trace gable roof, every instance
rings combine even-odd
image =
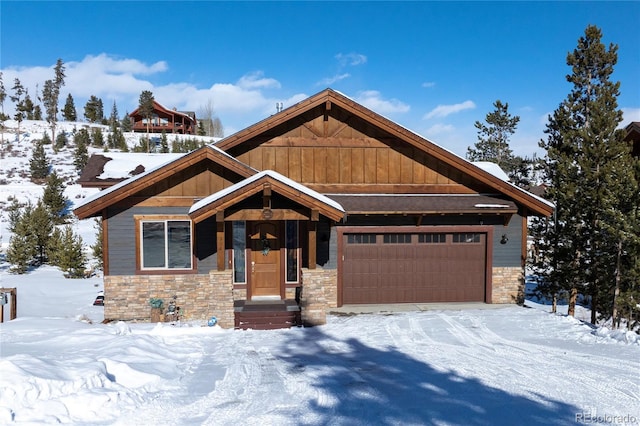
[[[195,122],[195,112],[178,111],[173,109],[169,109],[165,107],[158,102],[154,98],[153,102],[154,110],[158,110],[163,112],[168,115],[179,115],[183,116],[193,122]],[[139,114],[139,107],[132,111],[129,115],[129,117],[133,117]]]
[[[214,146],[208,145],[168,161],[110,187],[86,199],[74,209],[74,214],[82,219],[96,215],[104,208],[122,200],[157,182],[166,178],[194,164],[207,159],[222,165],[231,171],[243,177],[248,177],[257,173],[258,171],[232,157]]]
[[[288,178],[272,170],[265,170],[205,198],[193,204],[189,211],[190,217],[197,222],[201,221],[223,210],[252,195],[261,192],[266,184],[275,192],[295,201],[336,221],[342,220],[346,211],[339,203]]]
[[[314,108],[323,107],[326,112],[337,107],[390,135],[405,142],[432,157],[458,170],[472,178],[490,187],[498,193],[507,196],[536,214],[550,216],[554,208],[553,204],[495,176],[491,173],[446,149],[361,105],[344,95],[331,89],[326,89],[245,129],[218,141],[215,145],[224,151],[231,152],[241,147],[245,143],[255,143],[255,140],[266,139],[274,134],[264,135],[289,121],[295,120]]]

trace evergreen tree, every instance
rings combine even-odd
[[[47,178],[46,186],[45,186],[42,200],[48,209],[52,217],[55,224],[59,224],[63,223],[68,215],[68,206],[70,202],[68,198],[64,194],[65,185],[63,180],[58,177],[57,173],[54,170]]]
[[[47,157],[46,153],[44,149],[44,144],[42,140],[36,142],[30,162],[30,171],[32,180],[38,180],[45,179],[48,175],[50,171],[50,163]]]
[[[81,172],[87,164],[89,158],[88,151],[88,145],[90,142],[90,137],[86,129],[81,129],[74,137],[74,143],[76,146],[74,153],[74,165],[77,171]]]
[[[543,238],[548,241],[548,255],[551,269],[545,273],[548,280],[564,287],[569,292],[569,314],[574,315],[578,292],[591,296],[592,323],[596,323],[598,311],[607,311],[610,317],[613,303],[609,296],[614,293],[616,278],[624,275],[622,258],[618,261],[617,257],[633,249],[634,244],[625,223],[638,211],[637,196],[629,203],[629,190],[638,192],[629,147],[622,139],[622,133],[616,129],[622,119],[622,114],[617,105],[620,83],[609,81],[617,58],[617,46],[611,44],[608,49],[601,41],[602,34],[598,28],[590,25],[586,28],[584,37],[579,38],[577,49],[567,55],[567,63],[573,70],[566,80],[573,85],[571,92],[549,119],[546,131],[548,137],[540,146],[546,149],[545,170],[550,187],[547,194],[556,206],[555,220]]]
[[[43,120],[42,111],[40,106],[39,105],[35,105],[34,110],[34,114],[33,119],[36,120]]]
[[[59,247],[55,254],[56,264],[65,274],[65,276],[72,278],[82,278],[86,269],[86,257],[83,250],[83,242],[81,237],[73,232],[71,226],[67,225],[59,235]]]
[[[3,75],[0,71],[0,133],[0,145],[4,146],[4,130],[5,128],[4,123],[10,118],[4,112],[4,103],[6,99],[7,93],[3,81]]]
[[[102,131],[100,128],[93,128],[91,132],[92,146],[100,148],[104,147],[104,139]]]
[[[56,137],[56,142],[54,146],[54,150],[57,152],[63,148],[67,145],[69,141],[67,136],[65,132],[60,132]]]
[[[27,235],[13,234],[10,239],[8,249],[7,247],[6,260],[11,264],[9,271],[16,274],[23,274],[27,272],[29,265],[35,254],[35,249]]]
[[[166,132],[163,130],[161,135],[160,150],[161,153],[170,153],[168,143],[167,136]]]
[[[468,147],[466,156],[469,161],[487,161],[495,163],[513,180],[522,176],[518,176],[518,170],[523,164],[525,160],[519,157],[514,156],[509,144],[510,137],[515,133],[520,117],[511,115],[508,110],[508,103],[503,104],[500,100],[496,100],[493,105],[495,110],[486,115],[486,124],[476,121],[474,125],[478,130],[478,141],[473,147]]]
[[[154,97],[151,91],[143,91],[139,98],[139,106],[138,111],[142,117],[146,120],[147,128],[147,141],[149,140],[150,127],[154,112]],[[149,149],[149,145],[147,142],[147,148]]]
[[[55,76],[53,80],[46,80],[44,84],[43,93],[43,101],[46,113],[46,120],[50,125],[52,134],[51,135],[51,140],[55,140],[55,131],[57,123],[58,104],[61,87],[65,84],[64,81],[65,76],[64,72],[65,68],[62,60],[58,59],[55,67],[54,68]]]
[[[122,129],[123,132],[131,132],[132,130],[132,126],[131,119],[128,112],[127,111],[120,122],[120,125]]]
[[[25,90],[19,79],[15,77],[14,81],[14,85],[12,89],[14,93],[13,96],[10,96],[11,101],[15,103],[15,111],[14,118],[18,123],[17,130],[17,134],[18,140],[20,137],[20,123],[24,120],[25,116],[23,109],[23,97]]]
[[[114,100],[109,120],[109,124],[110,130],[113,133],[115,133],[119,126],[118,112],[116,104]]]
[[[103,257],[103,230],[102,225],[100,219],[96,218],[93,226],[97,229],[96,235],[96,239],[95,244],[91,246],[93,256],[96,260],[98,269],[103,270],[104,266]]]
[[[63,116],[66,121],[77,121],[77,114],[73,98],[71,94],[68,94],[63,111]]]
[[[21,108],[22,111],[27,120],[34,120],[34,104],[29,95],[28,90],[25,90],[25,97],[22,103]]]
[[[46,251],[53,228],[54,224],[50,213],[47,208],[41,200],[39,200],[36,206],[28,217],[22,217],[26,221],[25,226],[29,227],[28,235],[31,235],[35,244],[36,252],[36,258],[39,264],[43,264],[47,262]]]
[[[103,117],[102,100],[93,95],[91,95],[84,108],[84,115],[87,120],[91,123],[97,123],[102,121]]]

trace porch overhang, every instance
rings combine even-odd
[[[221,215],[226,220],[257,220],[261,219],[276,220],[304,220],[317,221],[321,214],[337,222],[344,218],[345,210],[338,202],[306,187],[274,171],[266,170],[250,177],[238,183],[194,203],[188,212],[190,217],[196,224],[214,215],[219,219]],[[244,210],[238,217],[224,216],[225,212],[240,202],[258,193],[263,193],[265,201],[262,209],[256,209]],[[273,209],[269,202],[272,192],[276,193],[293,201],[302,206],[303,209]]]

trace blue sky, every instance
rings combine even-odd
[[[603,42],[618,44],[618,61],[613,78],[621,82],[619,106],[625,114],[623,124],[640,120],[640,33],[633,28],[640,19],[640,2],[283,2],[61,1],[0,1],[0,69],[9,95],[17,76],[33,96],[44,81],[53,77],[53,67],[59,57],[65,62],[67,78],[60,97],[61,108],[70,92],[80,116],[89,95],[101,97],[108,115],[115,100],[120,116],[136,108],[141,91],[151,89],[156,100],[167,107],[198,112],[211,102],[228,135],[275,113],[276,101],[287,107],[330,86],[379,113],[462,156],[478,140],[474,121],[483,121],[497,99],[509,103],[509,112],[522,118],[510,146],[519,155],[541,154],[537,141],[544,137],[546,118],[572,90],[564,77],[570,72],[565,55],[574,49],[588,24],[597,25],[603,32]],[[12,106],[7,98],[4,111],[11,112]]]

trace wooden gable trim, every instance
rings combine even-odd
[[[223,150],[227,151],[268,131],[314,108],[324,105],[325,115],[332,106],[337,106],[359,118],[377,127],[395,138],[400,139],[434,158],[447,164],[474,179],[493,188],[498,192],[507,195],[533,212],[540,215],[550,216],[553,211],[553,207],[544,201],[494,176],[460,157],[417,134],[374,112],[343,95],[330,89],[327,89],[245,129],[218,142],[216,146]]]
[[[201,161],[210,160],[245,178],[257,174],[256,170],[209,146],[206,146],[185,155],[139,178],[131,178],[130,181],[123,181],[123,185],[92,201],[75,209],[74,214],[80,219],[84,219],[94,215],[106,208],[126,198],[134,195],[145,188],[150,186],[170,177],[179,171],[181,171]]]
[[[238,203],[258,193],[263,193],[264,208],[269,208],[272,206],[267,205],[267,198],[270,198],[272,193],[275,192],[300,204],[308,208],[313,212],[318,212],[333,220],[338,221],[344,217],[344,212],[322,202],[306,193],[302,192],[283,183],[267,175],[245,185],[213,202],[208,204],[197,210],[190,213],[190,216],[194,222],[198,223],[222,211],[229,209]],[[315,218],[312,213],[311,218]]]

